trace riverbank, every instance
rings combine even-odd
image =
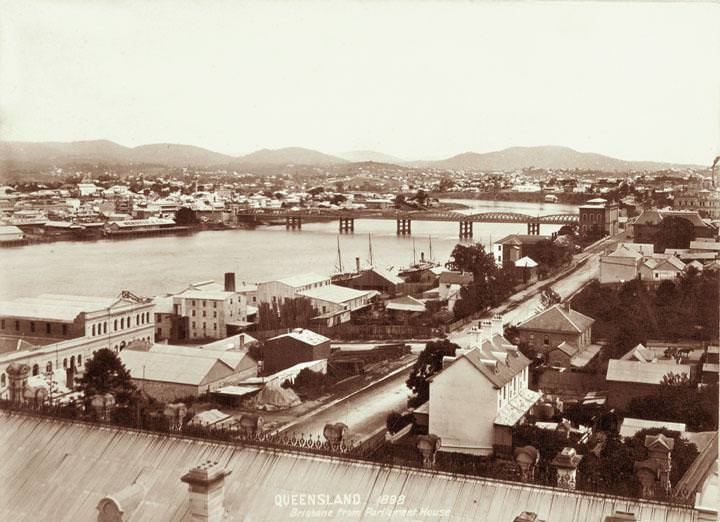
[[[582,204],[598,195],[582,193],[564,192],[557,193],[551,192],[507,192],[434,192],[430,194],[431,197],[441,199],[458,199],[488,201],[526,202],[527,203],[552,203],[578,205]],[[546,195],[553,195],[557,197],[557,201],[553,202],[548,202],[544,200]]]

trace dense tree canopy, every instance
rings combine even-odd
[[[177,225],[187,226],[196,224],[198,223],[198,219],[195,211],[191,209],[186,207],[182,207],[176,212],[175,217],[175,221]]]
[[[420,354],[412,368],[406,383],[414,394],[408,401],[408,407],[417,407],[429,400],[429,383],[428,379],[437,373],[442,369],[443,356],[454,356],[459,346],[447,340],[427,342],[425,349]]]
[[[666,217],[660,224],[656,235],[654,239],[655,252],[663,252],[668,248],[673,248],[684,249],[688,248],[691,241],[695,239],[695,230],[693,224],[688,220],[678,217]]]
[[[270,330],[284,328],[306,327],[310,325],[310,320],[318,315],[317,311],[312,305],[311,299],[303,298],[295,298],[291,299],[285,299],[280,306],[272,306],[268,303],[260,303],[258,310],[258,330]]]
[[[593,326],[593,338],[607,339],[611,356],[619,357],[639,343],[644,343],[649,339],[687,340],[708,341],[718,336],[718,273],[709,271],[699,272],[689,269],[674,281],[663,282],[654,289],[637,280],[629,281],[617,287],[604,285],[594,282],[589,285],[572,300],[573,308],[597,320]]]
[[[513,284],[513,276],[512,271],[498,268],[492,254],[486,252],[482,244],[464,245],[458,243],[453,250],[450,260],[446,265],[448,269],[458,271],[471,272],[474,277],[474,282],[461,290],[461,299],[456,303],[454,312],[457,317],[465,317],[475,312],[498,304],[511,293]]]
[[[86,398],[96,394],[112,393],[118,404],[127,404],[133,397],[137,390],[131,379],[130,374],[116,353],[109,349],[100,349],[90,358],[86,361],[84,374],[76,382]]]

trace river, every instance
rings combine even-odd
[[[239,282],[251,283],[312,271],[324,274],[335,273],[338,263],[337,245],[338,222],[304,223],[302,231],[286,231],[284,226],[261,227],[255,230],[204,231],[187,236],[170,236],[122,240],[105,240],[90,242],[56,242],[0,249],[0,297],[7,299],[44,293],[67,293],[84,295],[113,296],[126,289],[140,295],[150,296],[180,290],[192,282],[212,279],[222,281],[224,271],[235,271]],[[365,266],[369,257],[369,234],[371,238],[374,262],[378,267],[407,266],[413,262],[413,249],[418,260],[422,251],[429,258],[431,241],[433,259],[444,263],[458,241],[458,223],[413,221],[411,237],[396,237],[395,222],[390,220],[356,220],[354,234],[340,235],[340,249],[345,270],[353,270],[357,256]],[[572,205],[464,200],[451,200],[469,206],[465,213],[486,212],[500,210],[536,215],[578,212]],[[486,245],[509,234],[527,232],[526,224],[500,224],[474,223],[474,240]],[[560,226],[542,225],[541,233],[550,234]]]

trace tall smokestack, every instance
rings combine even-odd
[[[236,288],[235,281],[235,272],[228,272],[224,274],[224,288],[226,292],[235,292]]]
[[[711,178],[713,186],[713,187],[717,187],[717,182],[716,178],[717,174],[717,166],[720,161],[720,156],[716,156],[714,159],[711,169]]]
[[[425,253],[423,252],[421,252],[420,258],[422,263],[423,262],[425,261]]]
[[[360,273],[360,258],[358,257],[355,258],[356,266],[356,272],[359,273]]]

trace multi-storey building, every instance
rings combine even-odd
[[[619,230],[619,206],[615,203],[611,203],[602,198],[597,198],[588,201],[580,207],[579,213],[580,223],[580,232],[585,233],[597,231],[610,236],[617,234]]]
[[[691,188],[674,196],[673,208],[677,210],[684,210],[697,211],[701,217],[708,218],[715,220],[720,219],[720,194],[717,189],[712,190],[704,188]]]
[[[35,298],[25,298],[0,302],[0,389],[8,382],[4,371],[11,362],[24,363],[31,367],[32,376],[62,368],[80,368],[96,350],[106,348],[119,352],[131,343],[138,342],[151,343],[154,330],[154,305],[151,299],[135,297],[131,292],[124,291],[116,298],[106,298],[66,295],[45,294]]]
[[[175,341],[211,339],[222,339],[239,332],[248,326],[246,297],[244,293],[235,291],[234,274],[228,273],[225,286],[212,281],[193,284],[179,293],[157,298],[155,339]]]

